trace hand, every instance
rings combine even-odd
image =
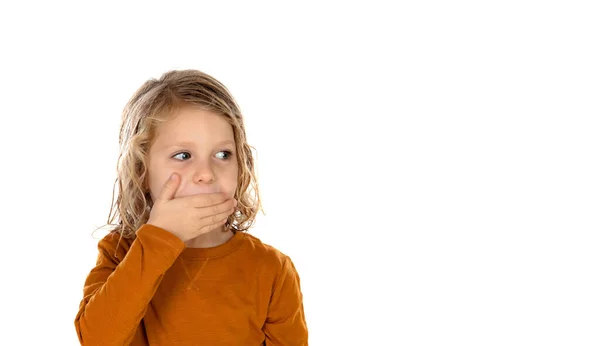
[[[232,214],[237,203],[235,199],[228,199],[223,193],[205,194],[200,194],[178,198],[174,198],[181,179],[178,174],[173,173],[170,178],[165,184],[158,198],[154,203],[147,223],[166,230],[175,235],[184,242],[223,226],[226,223],[228,216]]]

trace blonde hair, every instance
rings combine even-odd
[[[120,151],[117,166],[117,177],[114,184],[119,187],[118,198],[114,201],[114,189],[107,225],[117,226],[112,230],[120,233],[124,238],[134,238],[136,230],[147,221],[152,205],[152,201],[147,183],[149,149],[153,141],[158,127],[173,117],[175,111],[185,106],[192,105],[223,116],[232,125],[235,142],[238,167],[238,182],[234,198],[239,202],[235,211],[228,219],[225,225],[225,231],[246,231],[254,224],[257,213],[262,209],[259,194],[254,161],[251,149],[247,142],[243,118],[239,107],[227,88],[212,76],[197,70],[173,70],[163,74],[159,79],[149,79],[132,96],[123,110],[119,137]]]

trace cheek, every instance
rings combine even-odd
[[[233,197],[236,193],[238,188],[239,178],[239,171],[236,170],[236,173],[233,178],[232,185],[232,195]]]
[[[154,167],[149,167],[147,183],[148,182],[147,186],[150,190],[151,195],[153,202],[159,196],[165,183],[169,177],[170,171],[165,169],[161,169],[158,167]]]
[[[151,195],[152,201],[155,201],[158,195],[160,194],[161,186],[158,181],[156,177],[155,176],[150,179],[149,186],[150,191]]]
[[[231,169],[226,170],[223,174],[222,188],[226,190],[229,196],[233,197],[235,194],[237,188],[238,182],[238,171],[237,167],[231,167]]]

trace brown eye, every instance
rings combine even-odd
[[[191,156],[191,154],[187,152],[182,152],[173,156],[173,158],[181,157],[181,158],[177,160],[188,160]]]

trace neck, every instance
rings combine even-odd
[[[188,248],[206,248],[215,247],[222,244],[226,242],[235,234],[231,231],[224,232],[222,227],[217,229],[200,235],[195,238],[189,240],[185,243]]]

